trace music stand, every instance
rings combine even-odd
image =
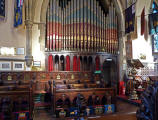
[[[140,61],[139,59],[129,59],[131,60],[127,60],[127,63],[129,67],[136,68],[137,69],[145,67],[144,66]]]

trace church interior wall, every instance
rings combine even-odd
[[[10,47],[17,48],[24,48],[24,52],[25,50],[26,42],[26,34],[25,30],[26,31],[23,25],[18,27],[19,28],[14,28],[14,11],[13,13],[14,9],[14,0],[6,0],[6,16],[4,20],[0,20],[0,47],[7,47],[12,48]],[[24,61],[25,54],[25,52],[24,55],[0,55],[0,58],[4,58],[17,59],[23,59]]]
[[[148,24],[148,15],[150,12],[151,4],[151,0],[144,0],[146,1],[140,0],[140,1],[138,0],[136,6],[136,10],[137,26],[137,34],[138,38],[132,41],[133,58],[134,59],[139,59],[143,62],[151,62],[149,63],[153,62],[152,46],[152,42],[151,37],[149,34],[148,26],[147,22]],[[141,35],[141,14],[143,10],[144,6],[145,8],[145,19],[146,23],[145,30],[145,34],[143,35]],[[140,59],[141,55],[145,55],[146,57],[146,59]]]
[[[14,12],[10,12],[15,10],[14,9],[14,1],[7,1],[7,10],[6,17],[4,21],[0,21],[0,32],[1,38],[0,43],[0,47],[10,47],[21,48],[21,47],[25,49],[26,43],[26,30],[23,25],[15,29],[13,26]],[[41,35],[43,32],[41,28],[42,24],[44,27],[45,23],[45,14],[48,3],[48,0],[40,0],[40,2],[37,0],[33,0],[33,6],[32,10],[33,22],[34,22],[32,30],[33,30],[32,35],[32,53],[34,60],[34,61],[38,61],[42,60],[41,63],[41,70],[45,70],[45,64],[44,51],[45,51],[41,46],[41,41],[45,40],[44,35]],[[144,39],[144,38],[145,37],[140,35],[140,16],[143,9],[145,6],[145,14],[148,14],[149,12],[151,0],[145,1],[140,0],[142,1],[137,1],[136,12],[137,20],[137,24],[138,38],[134,40],[132,40],[132,48],[133,58],[135,59],[140,58],[140,54],[142,54],[146,55],[146,60],[141,60],[144,62],[153,62],[152,45],[151,38],[148,34],[148,40]],[[120,79],[122,79],[122,75],[125,69],[124,64],[126,64],[126,46],[125,42],[127,38],[127,37],[124,33],[123,27],[124,28],[123,22],[119,22],[121,23],[119,28],[121,28],[120,32],[119,33],[120,45],[119,50],[120,48],[119,54],[119,58]],[[124,9],[125,11],[126,6],[125,2],[122,0],[118,0],[117,3],[118,4],[117,9],[121,11],[119,11],[120,17],[118,18],[122,18],[118,21],[120,21],[124,20],[123,15]],[[23,59],[23,61],[25,57],[25,53],[24,55],[16,55],[10,56],[12,55],[6,56],[0,55],[1,58],[10,58]],[[146,21],[148,20],[148,16],[145,16]]]

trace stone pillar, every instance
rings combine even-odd
[[[39,40],[40,46],[40,50],[43,55],[46,56],[45,51],[45,36],[46,32],[44,31],[46,31],[46,27],[45,23],[40,23],[38,24],[38,28],[40,31],[40,35]],[[41,66],[42,70],[46,70],[45,63],[47,58],[43,57],[41,59]]]
[[[45,35],[46,27],[45,23],[40,23],[39,22],[38,27],[40,31],[39,44],[40,42],[40,50],[44,52],[45,50]]]
[[[32,63],[33,59],[32,52],[32,27],[33,25],[31,21],[30,20],[26,20],[25,22],[26,28],[26,54],[25,58],[27,69],[27,70],[31,70]]]
[[[25,18],[26,32],[26,57],[25,55],[26,66],[27,68],[25,69],[30,71],[31,69],[33,59],[32,52],[32,25],[33,27],[32,18],[32,12],[31,14],[32,10],[31,12],[32,8],[32,0],[25,0]]]

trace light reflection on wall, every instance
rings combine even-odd
[[[15,55],[15,48],[11,47],[1,47],[0,50],[0,54],[3,55]]]
[[[139,59],[143,62],[153,62],[152,47],[152,45],[150,44],[152,44],[150,40],[146,41],[144,38],[144,36],[138,36],[138,38],[137,39],[132,41],[132,45],[133,55],[133,59]],[[147,57],[146,58],[145,60],[140,59],[140,55],[143,54]]]

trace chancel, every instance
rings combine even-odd
[[[110,120],[137,120],[147,119],[152,120],[157,120],[158,117],[156,113],[158,109],[157,102],[158,99],[157,94],[158,83],[157,82],[158,75],[157,32],[157,16],[158,0],[148,0],[144,1],[132,0],[0,0],[0,90],[0,120],[37,120],[56,119],[85,120],[89,119]]]

